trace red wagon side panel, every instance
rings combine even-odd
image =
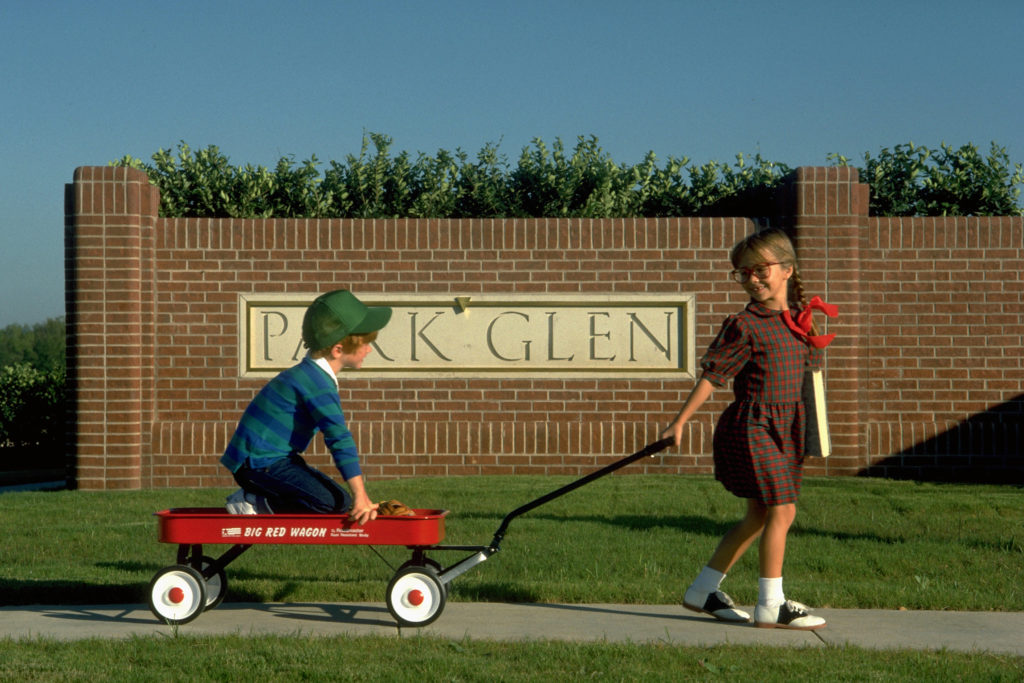
[[[291,544],[432,546],[441,542],[445,534],[444,518],[448,510],[414,510],[415,516],[382,516],[361,526],[346,515],[310,514],[230,515],[222,508],[174,508],[155,513],[158,518],[158,537],[160,542],[182,544]]]

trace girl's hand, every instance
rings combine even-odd
[[[710,381],[702,377],[697,383],[686,400],[682,408],[673,421],[662,433],[662,438],[673,438],[675,447],[681,444],[683,426],[711,395],[715,388]]]
[[[683,422],[675,422],[669,426],[662,432],[661,437],[663,439],[672,437],[674,446],[680,446],[681,441]]]

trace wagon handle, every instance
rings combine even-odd
[[[589,474],[560,488],[523,505],[507,514],[496,532],[488,549],[488,555],[496,553],[511,521],[515,518],[548,502],[595,480],[645,457],[652,457],[675,443],[673,438],[666,438],[650,444],[633,454]]]

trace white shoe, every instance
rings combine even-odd
[[[724,622],[737,623],[745,623],[750,621],[750,615],[746,612],[736,608],[732,598],[722,591],[718,590],[708,593],[696,589],[691,586],[684,595],[683,607],[693,611],[710,615]]]
[[[245,492],[244,496],[247,504],[254,510],[251,514],[274,514],[266,498],[262,496],[248,492]]]
[[[755,614],[754,619],[758,628],[778,628],[796,630],[813,630],[822,628],[826,626],[826,622],[823,618],[811,615],[807,606],[791,600],[787,600],[779,605],[772,606],[757,604],[755,608]]]
[[[248,495],[242,488],[227,497],[225,507],[230,514],[241,515],[253,515],[257,514],[257,508],[247,499]]]

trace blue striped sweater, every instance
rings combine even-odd
[[[304,452],[318,431],[322,432],[326,444],[341,475],[346,481],[361,474],[357,449],[353,437],[346,424],[336,384],[311,358],[307,357],[297,365],[280,373],[264,387],[247,407],[220,462],[234,473],[248,460],[250,467],[260,469],[277,459]]]

